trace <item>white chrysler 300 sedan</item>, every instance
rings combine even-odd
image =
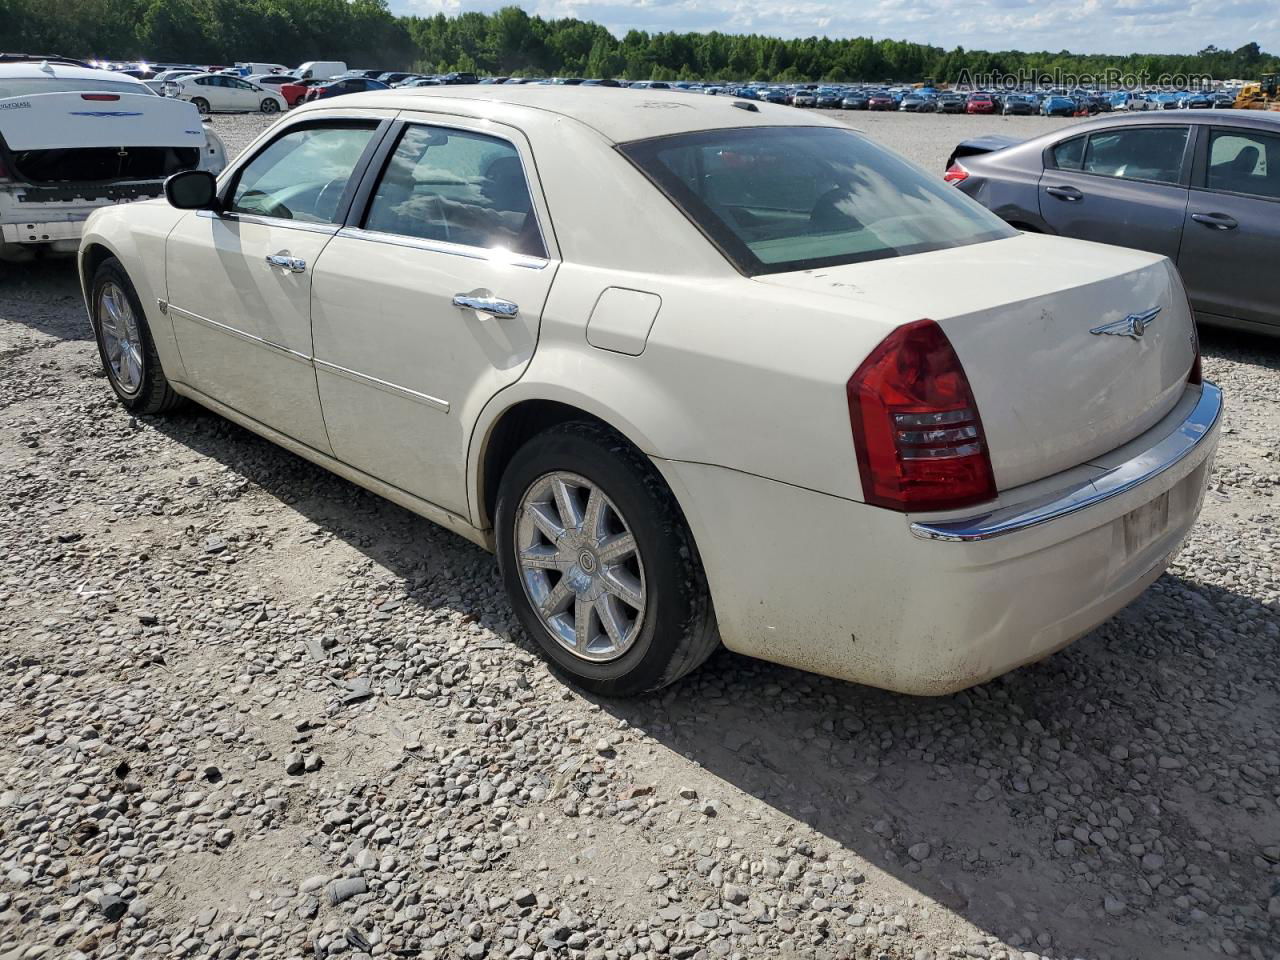
[[[721,641],[735,652],[917,695],[952,692],[1050,654],[1111,616],[1159,576],[1196,519],[1218,435],[1221,391],[1201,379],[1196,335],[1180,280],[1167,259],[1142,252],[1014,231],[973,201],[837,122],[771,105],[605,89],[477,86],[359,94],[297,110],[265,132],[218,180],[195,171],[170,178],[166,198],[96,212],[79,251],[84,294],[110,383],[127,409],[151,415],[188,398],[494,551],[516,614],[553,663],[595,692],[622,696],[661,687],[694,669]]]

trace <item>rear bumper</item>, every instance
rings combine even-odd
[[[8,184],[0,189],[0,235],[7,244],[35,244],[74,245],[80,239],[84,222],[92,212],[103,206],[160,196],[163,192],[163,180],[150,180],[105,184],[66,184],[32,185],[20,183]]]
[[[985,519],[912,517],[717,467],[657,461],[685,508],[706,569],[724,642],[731,650],[819,673],[911,694],[940,695],[968,687],[1055,652],[1114,615],[1162,574],[1196,520],[1218,440],[1221,392],[1209,385],[1189,388],[1173,412],[1141,437],[1093,463],[1004,494],[999,509],[983,516],[1036,516],[1041,518],[979,539],[923,539],[912,527],[983,526]],[[1114,477],[1127,480],[1108,495],[1078,499],[1083,476],[1096,491]],[[1043,516],[1046,504],[1072,507]],[[1183,452],[1169,457],[1172,444]]]

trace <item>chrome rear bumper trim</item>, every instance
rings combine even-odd
[[[919,539],[949,542],[975,542],[994,539],[1044,524],[1090,508],[1134,489],[1162,474],[1190,456],[1212,432],[1220,417],[1222,408],[1222,392],[1215,384],[1205,381],[1198,401],[1186,419],[1166,437],[1139,455],[1111,469],[1099,478],[1045,499],[1013,505],[971,517],[930,523],[914,522],[910,524],[911,533]]]

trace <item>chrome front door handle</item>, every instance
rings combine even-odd
[[[480,313],[503,319],[510,319],[516,317],[519,309],[517,303],[491,296],[485,297],[459,293],[454,296],[452,300],[453,305],[460,308],[474,310]]]
[[[303,273],[306,269],[306,261],[302,259],[290,256],[287,251],[273,255],[267,255],[265,259],[268,265],[282,268],[294,273]]]

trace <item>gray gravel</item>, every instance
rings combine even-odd
[[[1276,491],[1280,486],[1276,344],[1207,334],[1205,372],[1228,392],[1227,427],[1203,518],[1171,572],[1120,616],[1052,659],[960,695],[920,701],[721,654],[663,696],[622,704],[591,702],[552,678],[519,634],[487,554],[205,412],[136,421],[115,404],[101,375],[68,263],[6,272],[0,290],[0,725],[0,958],[91,957],[763,958],[1280,958],[1280,678]],[[989,133],[1002,119],[860,115],[856,123],[936,171],[959,130]],[[214,121],[235,148],[261,128],[257,117]]]

